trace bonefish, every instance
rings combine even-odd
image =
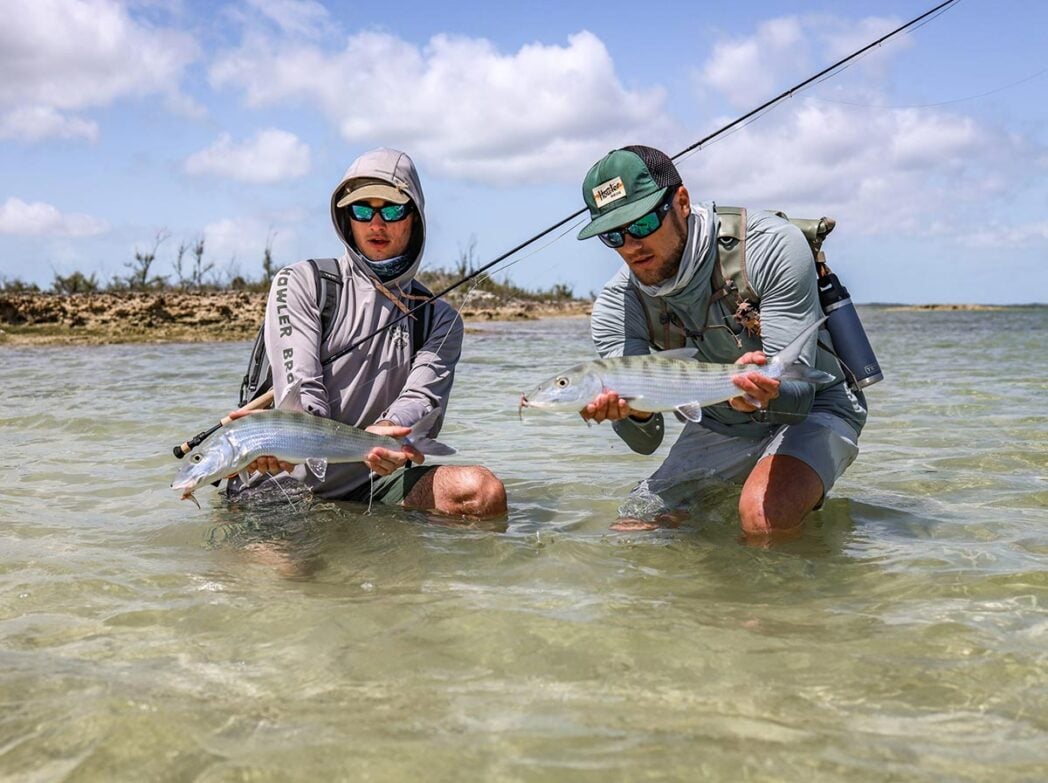
[[[600,359],[575,365],[539,384],[532,392],[521,395],[520,407],[579,412],[603,392],[614,391],[635,410],[645,412],[673,411],[682,420],[697,422],[702,419],[702,407],[725,401],[742,393],[732,379],[738,375],[754,372],[776,379],[799,379],[815,384],[832,382],[835,376],[799,363],[799,357],[808,340],[826,319],[822,319],[804,330],[765,365],[707,363],[695,361],[695,348],[674,349],[650,354]]]
[[[302,410],[298,379],[287,390],[277,409],[258,412],[235,420],[215,432],[189,454],[171,486],[182,493],[182,498],[195,500],[193,493],[197,487],[239,472],[246,482],[245,468],[260,456],[271,455],[284,462],[304,463],[311,472],[322,480],[326,474],[328,463],[361,462],[375,446],[398,451],[408,444],[424,454],[446,455],[455,453],[455,449],[427,436],[441,413],[437,407],[414,425],[408,435],[400,439],[376,434],[329,419],[312,415]]]

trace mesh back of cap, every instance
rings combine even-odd
[[[637,154],[646,166],[654,182],[661,187],[671,187],[681,185],[682,181],[678,172],[672,160],[662,152],[657,149],[641,145],[631,145],[621,149]]]

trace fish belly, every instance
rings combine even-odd
[[[245,465],[262,455],[270,455],[289,462],[302,462],[308,459],[323,459],[331,463],[360,462],[374,447],[399,448],[398,443],[392,439],[307,414],[288,414],[278,411],[254,415],[241,420],[261,419],[236,432],[239,456],[246,459]]]
[[[653,412],[670,411],[686,403],[697,403],[703,406],[722,402],[741,393],[731,380],[742,369],[729,365],[713,365],[691,362],[660,360],[649,358],[647,362],[631,362],[632,366],[625,366],[610,374],[606,382],[609,388],[630,399],[630,406],[637,410]]]

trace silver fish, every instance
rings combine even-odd
[[[702,407],[725,401],[742,393],[731,379],[740,374],[755,372],[775,379],[799,379],[814,383],[826,383],[834,380],[834,376],[799,363],[798,359],[808,340],[825,320],[824,318],[803,331],[765,365],[704,363],[694,360],[695,348],[677,349],[650,354],[601,359],[579,364],[541,383],[529,394],[521,394],[520,407],[578,412],[603,392],[614,391],[635,410],[646,412],[673,411],[679,419],[695,422],[702,421]]]
[[[301,411],[297,380],[288,391],[278,409],[262,411],[235,420],[215,432],[189,454],[170,487],[182,492],[182,499],[194,499],[193,493],[197,487],[242,471],[259,456],[270,455],[282,461],[305,464],[320,480],[325,476],[328,463],[360,462],[376,446],[398,451],[406,444],[425,454],[446,455],[456,453],[454,448],[426,437],[441,412],[436,408],[413,426],[410,434],[400,439],[379,435]]]

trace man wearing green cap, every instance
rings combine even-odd
[[[736,238],[722,234],[722,216],[713,204],[693,203],[671,159],[657,149],[637,145],[612,151],[590,169],[581,188],[592,219],[579,234],[579,240],[596,236],[619,253],[625,265],[603,288],[592,310],[591,334],[601,357],[633,355],[684,345],[694,349],[696,360],[719,363],[763,363],[822,317],[811,250],[801,231],[772,212],[747,211]],[[639,530],[679,523],[711,482],[742,483],[738,515],[747,538],[764,539],[798,533],[807,514],[819,505],[858,452],[857,441],[866,418],[865,398],[849,389],[836,358],[813,338],[800,357],[804,363],[834,375],[838,381],[818,386],[799,380],[775,380],[751,371],[734,378],[740,394],[725,402],[703,408],[701,422],[687,422],[663,464],[633,490],[621,508],[616,530]],[[616,432],[636,453],[651,454],[661,444],[665,430],[662,415],[635,411],[611,389],[582,410],[585,421],[612,421]],[[714,284],[719,252],[736,245],[744,249],[745,269],[755,302],[738,302],[731,296],[732,280],[721,286]]]

